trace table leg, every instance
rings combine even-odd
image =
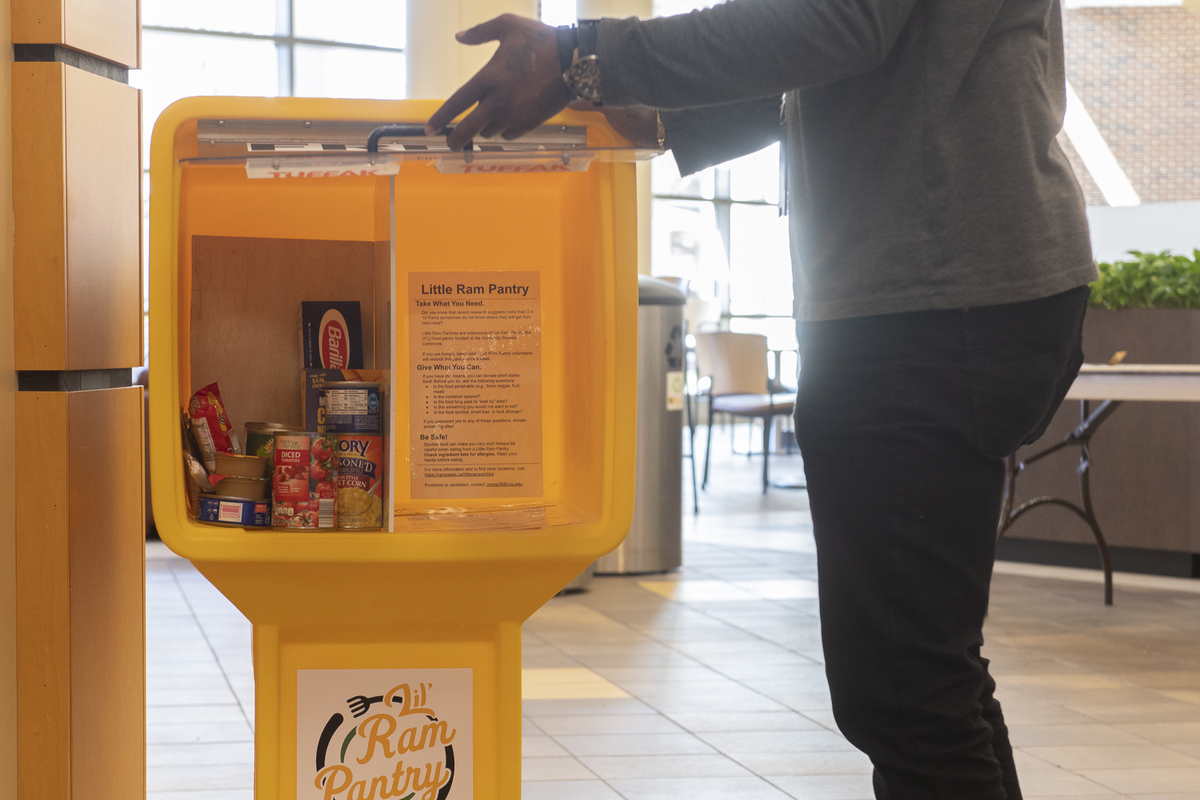
[[[1113,605],[1113,581],[1111,560],[1108,547],[1094,512],[1090,491],[1090,445],[1085,441],[1081,447],[1081,458],[1079,470],[1080,479],[1081,497],[1083,504],[1083,517],[1091,529],[1100,552],[1104,574],[1104,599],[1105,605]]]
[[[1088,525],[1095,539],[1101,557],[1104,579],[1104,605],[1113,605],[1112,567],[1109,550],[1095,514],[1090,492],[1090,439],[1097,429],[1115,410],[1120,402],[1107,400],[1091,412],[1085,399],[1081,404],[1081,423],[1060,442],[1034,454],[1024,461],[1018,461],[1014,453],[1007,458],[1005,483],[1001,513],[997,529],[997,546],[1008,528],[1023,514],[1040,505],[1059,505],[1072,511]],[[1074,443],[1080,446],[1080,462],[1077,471],[1079,475],[1082,506],[1061,498],[1047,496],[1034,498],[1013,509],[1016,477],[1026,466]]]

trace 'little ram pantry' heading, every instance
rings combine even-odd
[[[493,283],[482,285],[473,285],[461,283],[455,284],[420,284],[420,295],[498,295],[527,296],[530,286],[520,284],[500,285]]]

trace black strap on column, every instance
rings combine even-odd
[[[117,82],[128,84],[129,68],[58,44],[18,44],[13,44],[14,62],[54,62],[63,63]]]
[[[83,370],[26,370],[17,372],[19,391],[59,391],[70,392],[129,387],[133,385],[131,368]]]

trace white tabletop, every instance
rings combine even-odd
[[[1084,364],[1081,368],[1079,375],[1066,395],[1066,400],[1104,400],[1200,402],[1200,364],[1120,364],[1116,365],[1098,364]]]

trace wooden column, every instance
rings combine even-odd
[[[12,292],[7,289],[12,285],[12,220],[11,191],[12,164],[11,143],[11,59],[4,58],[0,60],[0,289],[0,372],[0,775],[11,777],[16,774],[18,733],[16,715],[15,511],[15,400],[17,385],[14,360]],[[9,0],[0,0],[0,46],[11,52]]]
[[[131,369],[142,363],[140,94],[127,85],[128,70],[141,65],[138,0],[11,0],[11,20],[15,59],[12,70],[13,204],[13,356],[18,388],[15,403],[17,730],[16,796],[33,800],[124,800],[145,795],[144,493],[142,389],[131,385]]]

